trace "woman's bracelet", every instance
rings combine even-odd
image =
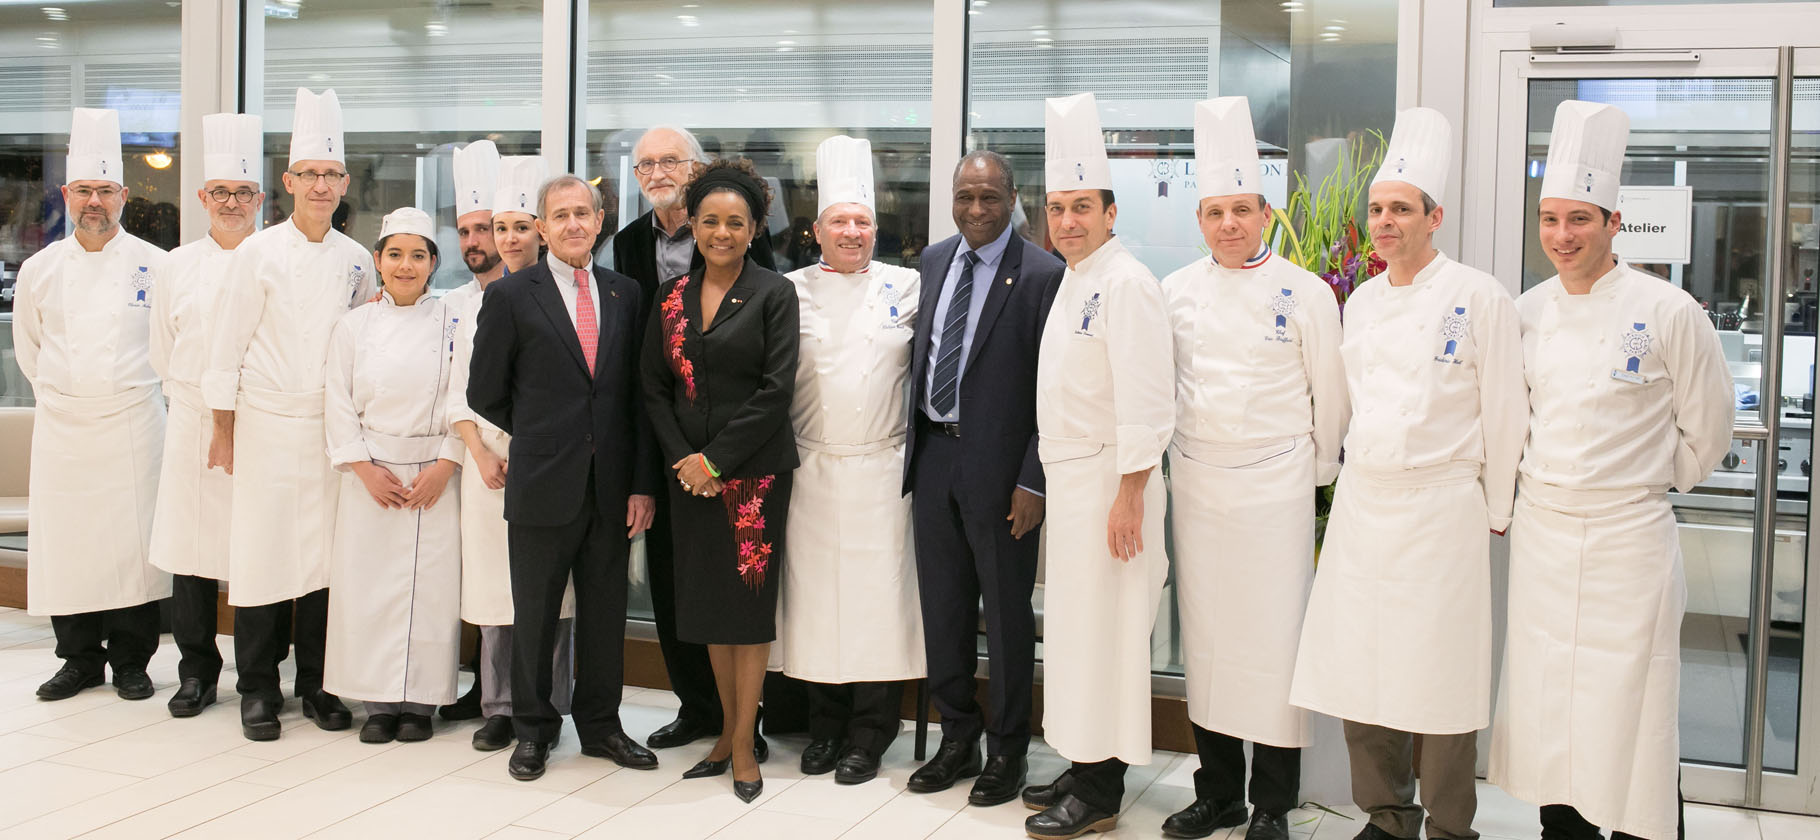
[[[702,453],[696,453],[703,468],[711,477],[720,478],[720,473]]]

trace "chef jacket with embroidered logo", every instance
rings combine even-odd
[[[1345,373],[1338,350],[1341,340],[1340,312],[1329,285],[1311,273],[1266,250],[1263,262],[1251,268],[1227,269],[1207,258],[1171,273],[1162,283],[1175,340],[1176,436],[1221,445],[1260,445],[1312,435],[1315,452],[1317,486],[1331,483],[1338,475],[1340,447],[1348,417]]]
[[[209,366],[203,377],[203,397],[212,410],[235,410],[237,393],[251,389],[298,396],[321,390],[331,331],[344,313],[373,296],[376,280],[372,253],[346,235],[330,230],[321,243],[311,243],[290,219],[246,238],[234,252],[227,274],[228,284],[209,341]]]
[[[1703,479],[1729,448],[1735,413],[1730,373],[1710,318],[1690,295],[1666,281],[1619,263],[1594,283],[1588,295],[1569,295],[1557,276],[1526,292],[1518,302],[1532,414],[1521,470],[1526,478],[1577,491],[1646,487],[1659,492],[1671,487],[1686,491]]]
[[[1393,471],[1443,465],[1455,461],[1479,462],[1491,529],[1507,529],[1512,512],[1517,464],[1528,418],[1518,318],[1511,295],[1491,276],[1438,254],[1407,286],[1392,286],[1384,273],[1361,285],[1347,301],[1342,351],[1353,412],[1344,447],[1347,463],[1376,471]]]
[[[55,242],[25,261],[19,270],[13,316],[17,362],[34,389],[75,397],[106,397],[159,383],[149,353],[151,309],[168,255],[162,250],[121,230],[97,252],[87,252],[73,236]]]
[[[225,291],[225,277],[235,251],[222,248],[212,235],[206,236],[170,251],[153,306],[151,337],[151,361],[170,391],[174,382],[180,388],[199,393],[207,367],[209,334]]]

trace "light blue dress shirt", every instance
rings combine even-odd
[[[931,400],[935,387],[936,368],[942,349],[942,327],[946,324],[948,308],[955,284],[963,279],[964,255],[974,250],[978,258],[970,278],[965,278],[972,286],[959,363],[960,370],[964,373],[980,316],[991,288],[991,282],[998,270],[1013,233],[1009,225],[995,240],[976,251],[963,239],[951,262],[938,295],[933,313],[925,397],[922,409],[928,417],[937,422],[959,423],[959,399],[955,401],[954,409],[944,416],[936,410]]]

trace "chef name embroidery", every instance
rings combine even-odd
[[[1278,295],[1273,295],[1270,300],[1270,309],[1274,316],[1274,332],[1265,336],[1266,341],[1289,343],[1295,340],[1288,336],[1287,327],[1288,320],[1293,317],[1299,305],[1298,300],[1290,289],[1280,289]]]
[[[1081,325],[1075,334],[1090,337],[1095,335],[1091,328],[1093,320],[1100,314],[1102,294],[1096,291],[1083,305],[1081,311]]]
[[[1644,384],[1649,380],[1640,373],[1642,359],[1650,353],[1652,337],[1645,322],[1633,322],[1630,329],[1623,334],[1620,341],[1620,352],[1626,357],[1623,370],[1615,369],[1611,371],[1611,378],[1633,384]]]
[[[149,270],[149,266],[138,266],[130,277],[128,306],[140,308],[150,308],[150,298],[152,287],[152,280]]]
[[[1461,343],[1468,334],[1470,327],[1470,320],[1464,307],[1453,307],[1451,312],[1443,316],[1439,333],[1442,340],[1441,352],[1433,358],[1435,362],[1447,364],[1458,365],[1462,363],[1457,356]]]
[[[887,316],[882,326],[886,329],[897,328],[900,315],[899,308],[902,292],[887,280],[883,285],[880,295],[881,304],[888,309]]]

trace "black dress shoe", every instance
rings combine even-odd
[[[682,774],[683,779],[693,779],[715,777],[725,774],[731,767],[731,756],[717,761],[704,758],[691,768]]]
[[[804,750],[801,757],[801,772],[806,775],[820,775],[833,771],[840,760],[844,744],[841,740],[830,738],[814,739]]]
[[[1099,810],[1069,793],[1054,805],[1028,818],[1025,823],[1027,835],[1040,840],[1068,840],[1090,832],[1106,832],[1116,828],[1119,815]]]
[[[327,731],[340,731],[349,728],[352,722],[352,714],[338,697],[325,691],[317,691],[301,697],[301,704],[304,717],[313,720],[320,729]]]
[[[1073,782],[1072,769],[1065,771],[1049,784],[1028,786],[1022,791],[1021,798],[1027,808],[1038,811],[1042,811],[1056,804],[1072,790]]]
[[[51,678],[40,685],[36,691],[36,695],[40,700],[53,701],[66,699],[85,689],[101,685],[104,680],[103,674],[99,671],[86,673],[75,666],[66,664]]]
[[[581,753],[586,756],[608,758],[622,767],[643,770],[655,769],[659,764],[656,756],[622,731],[614,734],[601,741],[594,743],[584,741],[581,747]]]
[[[849,746],[835,768],[837,784],[850,785],[862,784],[877,777],[880,767],[881,759],[870,750],[860,746]]]
[[[1164,820],[1162,830],[1166,837],[1188,840],[1210,836],[1216,830],[1245,824],[1247,813],[1246,804],[1240,800],[1219,801],[1211,798],[1202,797]]]
[[[269,741],[279,739],[281,732],[281,725],[278,719],[278,712],[282,707],[282,700],[274,700],[256,695],[242,695],[240,711],[244,738],[253,741]]]
[[[451,704],[439,707],[438,714],[446,720],[457,721],[475,719],[482,715],[480,691],[481,691],[480,681],[477,676],[470,689]]]
[[[123,672],[115,670],[113,681],[118,697],[129,700],[142,700],[152,697],[155,692],[153,683],[144,671],[131,671]]]
[[[1353,840],[1419,840],[1415,837],[1403,838],[1389,833],[1374,824],[1369,824],[1355,836]]]
[[[179,688],[166,705],[172,717],[185,718],[199,715],[203,709],[215,703],[217,698],[217,687],[214,683],[204,684],[197,678],[187,678],[182,680]]]
[[[983,769],[973,786],[968,798],[970,804],[982,807],[996,806],[1018,797],[1024,788],[1027,771],[1027,764],[1025,755],[991,755],[986,758]]]
[[[397,734],[398,740],[402,742],[418,742],[425,741],[431,738],[433,734],[433,725],[429,716],[411,713],[399,714]]]
[[[508,773],[515,779],[522,781],[529,781],[537,779],[544,775],[550,747],[546,744],[530,740],[520,740],[516,746],[508,761]]]
[[[720,727],[714,726],[680,717],[654,731],[647,739],[647,746],[652,749],[665,749],[683,746],[705,737],[718,736]]]
[[[751,803],[762,793],[763,787],[763,778],[751,782],[733,781],[733,790],[741,800],[747,803]]]
[[[489,716],[486,721],[472,736],[473,749],[484,751],[496,751],[511,746],[515,738],[515,732],[511,716],[505,715]]]
[[[948,789],[961,778],[969,778],[979,775],[983,766],[978,740],[971,740],[966,742],[944,739],[935,756],[912,775],[907,784],[907,790],[920,793],[933,793]]]
[[[358,735],[360,742],[373,744],[390,743],[397,738],[399,730],[399,716],[385,713],[375,713],[370,715],[363,725]]]
[[[1245,835],[1246,840],[1289,840],[1286,813],[1271,813],[1259,810],[1254,815]]]

